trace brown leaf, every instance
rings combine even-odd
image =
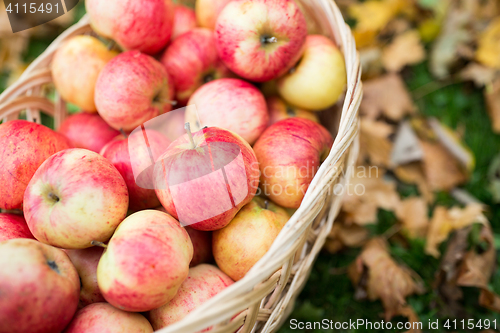
[[[361,118],[360,137],[361,150],[359,156],[362,162],[366,157],[371,164],[384,166],[388,167],[392,165],[391,160],[392,143],[389,139],[389,137],[394,131],[394,127],[384,122]]]
[[[423,167],[426,178],[431,190],[437,190],[435,191],[443,190],[448,191],[452,189],[456,186],[463,183],[467,180],[466,174],[459,163],[442,145],[425,141],[420,141],[421,147],[424,153],[423,163]]]
[[[496,294],[489,290],[483,289],[480,294],[479,299],[479,304],[484,307],[491,310],[496,312],[500,312],[500,296]]]
[[[474,62],[470,62],[459,74],[459,77],[464,80],[469,80],[473,81],[476,86],[481,87],[492,83],[494,79],[498,74],[498,71],[492,68],[484,66]]]
[[[488,223],[485,217],[482,213],[484,209],[482,205],[475,203],[471,203],[464,208],[454,207],[448,210],[446,207],[441,206],[437,206],[434,211],[427,234],[427,239],[425,252],[437,258],[440,254],[438,250],[438,247],[440,243],[447,239],[451,231],[461,229],[474,223],[481,223],[486,225]]]
[[[402,307],[406,305],[406,297],[412,294],[424,292],[420,279],[417,274],[406,267],[399,264],[394,261],[388,252],[387,244],[383,238],[373,238],[364,247],[362,252],[348,270],[349,277],[358,290],[358,295],[365,295],[370,300],[381,300],[385,310],[385,319],[389,320],[395,315],[400,313]]]
[[[425,51],[421,41],[420,36],[417,30],[409,30],[399,35],[387,46],[383,49],[382,56],[382,62],[387,71],[392,72],[398,72],[404,67],[408,65],[417,64],[421,62],[425,59]]]
[[[411,325],[412,328],[405,332],[408,333],[418,333],[422,332],[422,330],[418,328],[420,324],[420,319],[411,306],[408,305],[400,307],[400,308],[397,314],[407,318],[409,323],[416,323]],[[416,327],[415,329],[412,327]],[[422,327],[424,326],[423,324]]]
[[[384,171],[378,167],[372,166],[358,166],[349,182],[348,189],[345,194],[342,208],[346,215],[346,222],[361,225],[371,224],[376,222],[378,208],[393,211],[399,204],[399,195],[397,192],[395,182],[384,179]]]
[[[456,283],[461,286],[474,287],[488,289],[488,283],[493,273],[495,267],[496,253],[494,246],[494,242],[492,230],[489,226],[483,226],[480,232],[479,240],[485,243],[488,247],[487,249],[479,253],[474,249],[472,249],[466,253],[461,265],[459,275]]]
[[[446,311],[446,315],[456,316],[460,316],[464,311],[462,304],[459,301],[463,298],[463,293],[461,289],[457,284],[457,278],[459,267],[467,249],[468,243],[467,241],[471,226],[463,228],[453,233],[449,241],[445,252],[442,258],[438,271],[436,272],[436,276],[434,284],[434,288],[441,299],[445,302],[446,306],[443,310]]]
[[[381,60],[382,53],[379,47],[373,46],[375,47],[370,47],[359,50],[360,60],[361,65],[362,69],[362,79],[365,80],[370,78],[377,77],[383,72],[383,66]]]
[[[405,115],[414,113],[416,109],[413,103],[404,83],[400,76],[396,74],[388,74],[379,78],[370,80],[365,82],[363,87],[364,93],[360,108],[360,113],[370,119],[376,119],[382,115],[392,120],[397,121],[402,119]]]
[[[336,221],[333,226],[331,231],[326,240],[325,245],[326,250],[331,253],[335,253],[344,248],[349,247],[360,247],[367,241],[369,237],[369,233],[367,229],[361,226],[354,224],[347,225],[344,221]]]
[[[426,201],[422,198],[416,197],[412,197],[401,201],[401,204],[397,207],[395,212],[398,219],[402,222],[403,226],[403,230],[412,238],[421,237],[425,237],[429,223],[428,218],[428,209]]]
[[[420,193],[428,204],[434,201],[434,195],[428,184],[423,170],[422,163],[418,162],[413,162],[395,168],[394,171],[399,180],[406,183],[413,184],[417,185]]]
[[[446,302],[447,306],[448,315],[456,316],[461,314],[464,310],[462,306],[458,301],[462,299],[463,295],[462,290],[458,287],[472,287],[481,289],[479,300],[480,305],[495,311],[500,311],[500,297],[489,290],[488,285],[495,268],[496,256],[493,234],[487,221],[482,227],[475,245],[469,251],[469,238],[473,229],[471,225],[460,229],[454,233],[449,242],[447,248],[440,265],[440,268],[436,276],[435,286],[441,298]]]
[[[495,133],[500,133],[500,78],[498,78],[490,85],[488,85],[484,91],[484,95],[488,111],[492,124],[492,128]]]
[[[471,1],[463,0],[458,1],[451,1],[449,9],[442,27],[441,32],[432,47],[430,55],[430,70],[433,75],[439,78],[443,78],[449,75],[449,69],[460,57],[459,50],[465,48],[472,39],[472,35],[468,28],[473,15],[469,6],[471,6]]]

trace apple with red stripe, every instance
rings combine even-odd
[[[29,229],[23,216],[9,213],[0,213],[0,242],[10,239],[23,238],[35,239],[34,237]]]
[[[174,12],[174,6],[171,0],[140,0],[134,1],[112,0],[85,0],[86,10],[89,16],[91,25],[96,32],[100,35],[107,38],[114,39],[124,50],[137,50],[149,54],[155,54],[162,50],[167,44],[171,38],[172,32]]]
[[[0,159],[2,163],[0,170],[0,209],[12,210],[13,209],[22,209],[23,203],[23,196],[28,184],[38,168],[47,158],[57,152],[72,147],[67,138],[45,126],[23,120],[14,120],[0,124]]]
[[[215,29],[218,53],[221,59],[233,72],[242,77],[251,81],[262,82],[274,79],[284,74],[293,67],[302,54],[304,44],[307,34],[307,26],[306,21],[301,11],[293,0],[236,0],[228,3],[218,17]]]
[[[238,135],[227,130],[215,127],[208,127],[191,134],[189,126],[185,126],[188,133],[173,142],[163,155],[159,157],[155,166],[154,177],[157,195],[163,207],[184,225],[188,225],[195,229],[207,231],[220,229],[229,223],[243,205],[249,202],[257,191],[259,172],[256,157],[250,145]]]
[[[109,160],[94,152],[84,149],[75,148],[64,150],[51,156],[38,169],[29,183],[24,196],[24,215],[32,233],[40,242],[67,249],[76,249],[90,247],[92,241],[104,242],[109,239],[118,225],[126,217],[129,199],[126,184],[119,172]]]
[[[288,208],[298,208],[321,163],[329,154],[333,141],[331,134],[321,125],[308,119],[295,117],[280,121],[270,126],[266,130],[255,144],[254,149],[258,160],[261,173],[260,184],[264,194],[280,206]]]

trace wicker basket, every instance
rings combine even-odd
[[[293,215],[279,235],[266,255],[247,273],[245,277],[199,307],[181,321],[158,331],[164,333],[178,332],[183,333],[199,331],[212,326],[212,332],[269,332],[277,330],[292,310],[294,302],[306,282],[315,259],[322,247],[340,208],[342,197],[334,194],[333,186],[337,184],[345,185],[357,156],[358,110],[362,95],[359,59],[349,27],[344,22],[340,12],[333,0],[299,0],[305,12],[320,32],[332,38],[340,48],[344,55],[347,75],[347,90],[343,102],[339,104],[340,120],[334,122],[336,127],[332,132],[337,134],[329,156],[321,166],[309,188],[300,207]],[[7,120],[17,119],[21,113],[25,114],[27,120],[41,123],[40,111],[54,117],[54,124],[57,129],[67,115],[66,103],[57,96],[55,104],[44,96],[44,86],[52,82],[50,64],[55,50],[64,42],[72,36],[93,33],[88,23],[88,17],[84,18],[61,35],[28,67],[19,80],[0,95],[0,119]]]

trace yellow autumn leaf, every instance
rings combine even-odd
[[[492,21],[483,33],[479,36],[478,43],[478,48],[476,52],[476,59],[483,64],[490,67],[500,69],[500,18],[496,18],[498,19]]]
[[[393,18],[404,8],[404,0],[385,0],[381,1],[373,0],[369,0],[362,3],[358,3],[350,6],[348,11],[349,15],[357,21],[356,27],[353,32],[358,48],[369,45],[375,40],[377,33],[385,27],[389,22]]]

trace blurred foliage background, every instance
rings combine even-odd
[[[338,220],[289,319],[285,322],[280,332],[293,332],[288,320],[319,321],[324,318],[341,322],[361,318],[371,321],[390,320],[394,322],[420,321],[426,324],[428,320],[465,319],[495,319],[500,327],[500,271],[497,254],[500,247],[500,20],[500,1],[494,0],[338,0],[338,4],[354,33],[362,61],[365,96],[361,109],[361,151],[358,166],[376,165],[381,172],[373,179],[356,178],[352,183],[366,186],[365,196],[349,195]],[[6,19],[4,7],[0,3],[0,92],[16,80],[29,63],[45,50],[54,38],[85,14],[82,1],[72,12],[47,24],[13,35]],[[469,331],[490,332],[479,326]],[[311,21],[310,32],[318,28]],[[461,331],[444,329],[441,324],[439,331]]]

